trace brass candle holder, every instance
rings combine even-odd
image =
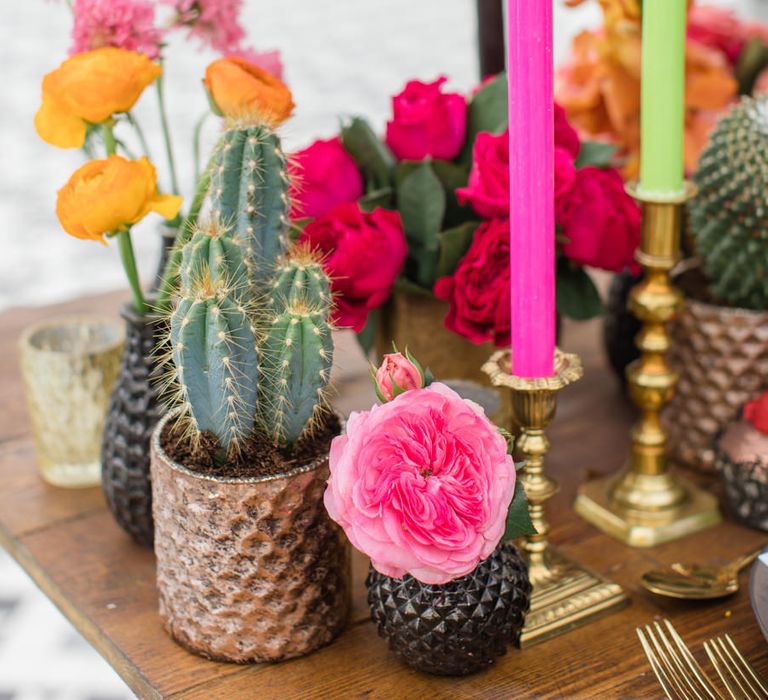
[[[530,579],[533,587],[531,605],[521,637],[521,646],[526,647],[575,628],[626,605],[629,601],[621,588],[569,559],[548,544],[549,529],[544,505],[558,490],[558,483],[544,472],[544,458],[549,449],[549,442],[544,432],[556,414],[556,392],[581,378],[583,371],[578,355],[555,351],[555,375],[541,378],[525,378],[511,374],[511,356],[508,350],[496,352],[483,367],[494,386],[510,389],[512,418],[520,429],[517,447],[525,458],[522,480],[529,503],[529,512],[537,534],[522,538],[521,548],[528,564]]]
[[[633,444],[628,469],[619,475],[602,478],[586,483],[580,488],[575,505],[576,512],[603,531],[631,546],[641,547],[652,546],[688,535],[718,523],[721,519],[715,498],[671,471],[667,461],[667,438],[660,421],[661,410],[671,399],[678,377],[665,359],[671,343],[666,324],[675,317],[683,304],[683,294],[671,283],[670,272],[679,259],[682,214],[684,203],[694,194],[692,185],[687,185],[684,193],[678,197],[662,198],[639,193],[635,187],[629,186],[628,191],[642,205],[643,215],[641,245],[635,257],[645,270],[644,278],[630,293],[629,308],[644,324],[636,340],[642,356],[627,368],[628,387],[632,398],[642,414],[632,433]]]

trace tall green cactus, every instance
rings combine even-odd
[[[330,327],[327,320],[328,311],[309,306],[301,300],[295,300],[283,311],[275,315],[263,341],[260,345],[261,365],[259,419],[262,428],[278,446],[284,447],[292,445],[313,425],[319,411],[323,406],[333,358],[333,344]]]
[[[184,287],[177,306],[170,318],[170,338],[172,358],[176,368],[176,378],[184,401],[198,431],[211,431],[230,455],[253,433],[256,410],[258,362],[255,332],[246,309],[220,281],[215,282],[205,269],[199,276],[191,279],[188,286]]]
[[[222,136],[216,148],[211,175],[210,195],[213,213],[225,225],[233,228],[249,243],[256,274],[263,281],[287,249],[288,203],[288,189],[289,181],[286,158],[282,150],[279,137],[266,125],[231,127]]]
[[[279,263],[271,280],[268,301],[272,308],[277,311],[281,310],[299,301],[304,301],[309,307],[328,312],[330,308],[332,299],[330,289],[330,283],[319,257],[306,248],[301,247],[292,249],[287,257]]]

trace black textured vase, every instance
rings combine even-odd
[[[126,323],[126,343],[120,370],[111,398],[102,441],[102,486],[108,505],[119,525],[140,545],[151,547],[153,543],[152,499],[150,477],[150,440],[154,427],[165,412],[158,399],[152,356],[159,330],[159,319],[155,316],[137,314],[127,306],[121,311]]]
[[[626,384],[625,369],[630,363],[639,357],[639,351],[636,345],[635,338],[641,328],[641,323],[637,318],[627,307],[630,290],[641,280],[641,275],[634,275],[628,271],[615,275],[609,289],[603,328],[603,339],[606,352],[610,365],[622,384]]]
[[[174,227],[164,224],[159,225],[159,231],[161,238],[161,242],[160,255],[156,272],[150,289],[150,293],[157,292],[161,285],[167,263],[174,245],[178,229]]]
[[[371,568],[366,581],[369,606],[380,635],[388,640],[390,649],[403,661],[417,670],[439,675],[466,675],[480,670],[492,664],[498,656],[505,654],[509,644],[518,644],[526,613],[529,609],[531,588],[525,564],[513,544],[505,543],[499,547],[470,574],[443,585],[424,584],[407,574],[402,580],[385,576]]]

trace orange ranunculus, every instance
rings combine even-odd
[[[114,114],[130,110],[146,87],[159,77],[162,71],[159,65],[152,62],[144,54],[112,47],[105,47],[71,56],[55,70],[45,76],[42,83],[42,103],[35,117],[35,126],[38,133],[48,143],[63,148],[74,148],[82,146],[85,139],[87,123],[97,124],[108,119]]]
[[[605,138],[616,143],[627,158],[624,173],[627,178],[637,176],[640,145],[640,92],[641,30],[638,0],[600,0],[605,20],[602,30],[581,32],[574,40],[571,60],[558,71],[556,83],[556,98],[565,109],[571,122],[589,136]],[[700,152],[719,113],[726,109],[737,93],[737,83],[724,56],[717,51],[689,39],[686,44],[685,135],[685,165],[688,172],[696,168]],[[567,5],[576,6],[585,0],[568,0]]]
[[[294,107],[291,92],[285,84],[271,73],[239,57],[228,57],[214,61],[207,67],[204,82],[212,101],[221,113],[230,118],[251,120],[258,119],[275,127],[290,116]]]
[[[56,211],[59,220],[65,231],[76,238],[98,240],[105,243],[104,235],[136,223],[152,210],[169,220],[177,215],[183,199],[175,195],[162,195],[158,193],[156,170],[146,157],[131,161],[117,155],[111,155],[105,160],[93,160],[80,167],[58,193]]]

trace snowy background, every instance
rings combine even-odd
[[[251,43],[260,50],[276,48],[282,52],[286,78],[298,107],[285,129],[286,146],[291,151],[336,133],[339,115],[363,114],[380,130],[389,112],[389,100],[409,78],[433,79],[444,73],[452,87],[466,92],[477,83],[475,0],[245,0],[245,22]],[[70,15],[64,0],[0,0],[0,63],[4,87],[0,92],[0,216],[3,253],[0,257],[0,308],[51,303],[86,294],[123,287],[124,283],[116,249],[73,239],[62,233],[54,216],[55,192],[82,161],[80,152],[55,150],[38,139],[31,123],[39,102],[39,79],[63,59],[69,46]],[[36,588],[10,558],[0,551],[0,700],[122,700],[133,696],[120,679]],[[192,186],[192,129],[207,105],[200,81],[206,64],[216,56],[184,41],[184,35],[175,35],[166,54],[167,94],[182,188],[187,196]],[[561,0],[555,0],[555,57],[558,62],[566,58],[571,37],[583,27],[594,25],[600,19],[596,0],[574,10],[563,9]],[[148,91],[137,109],[162,179],[165,172],[153,91]],[[138,227],[134,238],[141,270],[146,277],[153,274],[159,242],[153,217]],[[734,7],[746,17],[761,10],[767,20],[764,0],[720,0],[717,4]],[[216,137],[216,120],[208,120],[204,153]]]

